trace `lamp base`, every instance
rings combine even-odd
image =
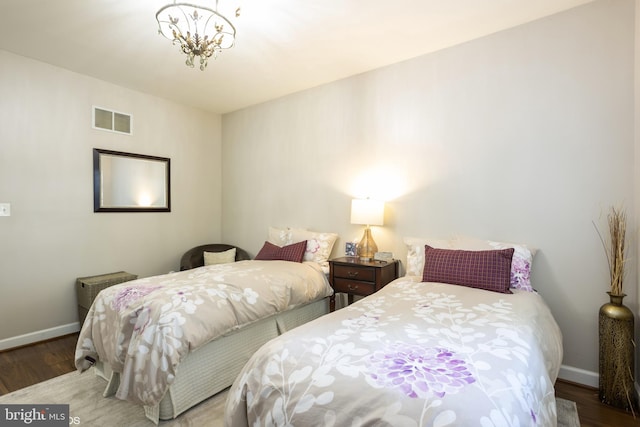
[[[357,247],[357,253],[359,258],[364,261],[370,261],[378,250],[377,246],[375,242],[372,237],[371,230],[369,226],[367,226],[364,231],[363,237],[359,243]]]

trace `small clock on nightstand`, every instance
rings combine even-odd
[[[334,294],[330,298],[330,312],[335,310],[335,293],[348,293],[348,304],[353,303],[354,295],[366,296],[374,293],[398,277],[399,264],[397,260],[381,261],[374,260],[364,261],[357,257],[343,257],[329,260],[330,270],[329,282],[334,290]]]

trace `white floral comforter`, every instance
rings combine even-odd
[[[510,295],[438,283],[421,283],[419,277],[405,277],[396,280],[377,293],[341,310],[306,324],[267,343],[251,358],[230,389],[225,412],[225,426],[483,426],[557,426],[554,386],[562,358],[561,333],[547,306],[538,294],[516,290]]]
[[[88,314],[79,336],[74,362],[78,370],[83,371],[93,365],[88,358],[108,363],[114,371],[120,373],[120,384],[115,397],[151,406],[159,402],[172,382],[181,358],[191,351],[220,336],[265,317],[329,296],[333,292],[318,263],[297,263],[282,261],[257,261],[253,260],[202,267],[186,271],[136,280],[107,288],[98,294]]]

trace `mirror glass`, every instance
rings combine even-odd
[[[94,212],[170,212],[170,159],[166,158],[98,149],[93,149],[94,171]]]

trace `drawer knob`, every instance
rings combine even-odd
[[[354,278],[358,276],[358,271],[350,271],[347,273],[350,278]]]
[[[349,291],[354,291],[358,289],[358,285],[355,285],[355,286],[351,284],[348,284],[348,287]]]

